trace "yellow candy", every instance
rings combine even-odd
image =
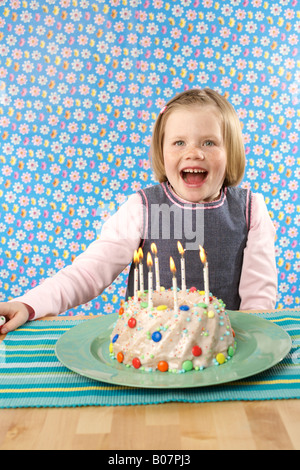
[[[208,311],[207,316],[208,314],[208,318],[214,318],[215,315],[214,311]]]
[[[223,364],[224,363],[226,359],[224,355],[222,353],[218,353],[220,354],[217,354],[216,359],[219,364]]]
[[[113,353],[113,343],[110,343],[109,348],[109,352],[112,353]]]
[[[165,305],[159,305],[157,308],[157,310],[162,311],[162,310],[166,310],[167,308],[167,306]]]

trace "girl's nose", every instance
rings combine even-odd
[[[193,147],[192,149],[191,147],[187,153],[186,158],[191,159],[197,160],[201,160],[201,161],[205,159],[205,156],[202,150],[196,147]]]

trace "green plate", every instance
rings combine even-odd
[[[87,321],[71,329],[60,337],[56,345],[56,354],[59,360],[69,369],[83,376],[102,382],[118,385],[142,388],[184,388],[210,386],[239,380],[261,372],[273,366],[282,360],[291,349],[291,338],[284,330],[270,321],[262,319],[254,315],[240,312],[228,311],[231,323],[236,334],[237,350],[233,358],[221,366],[213,366],[201,371],[193,371],[181,374],[177,374],[165,372],[147,372],[126,367],[110,357],[109,350],[110,336],[118,314],[112,314]]]

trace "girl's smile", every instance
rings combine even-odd
[[[163,152],[166,175],[175,192],[182,198],[191,202],[209,202],[219,197],[221,188],[224,182],[226,166],[226,149],[223,141],[221,117],[217,109],[213,106],[194,105],[180,109],[174,109],[168,118],[166,123],[163,144]]]

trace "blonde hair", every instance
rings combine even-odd
[[[239,184],[243,177],[245,168],[245,153],[240,121],[233,107],[225,98],[215,91],[206,87],[205,89],[191,89],[176,95],[167,104],[161,111],[156,120],[153,131],[150,153],[151,164],[156,180],[160,182],[168,181],[165,171],[163,153],[163,145],[166,122],[173,110],[183,106],[188,107],[196,105],[201,105],[205,106],[212,105],[218,109],[221,117],[223,138],[225,144],[227,159],[225,177],[223,186],[235,186]]]

